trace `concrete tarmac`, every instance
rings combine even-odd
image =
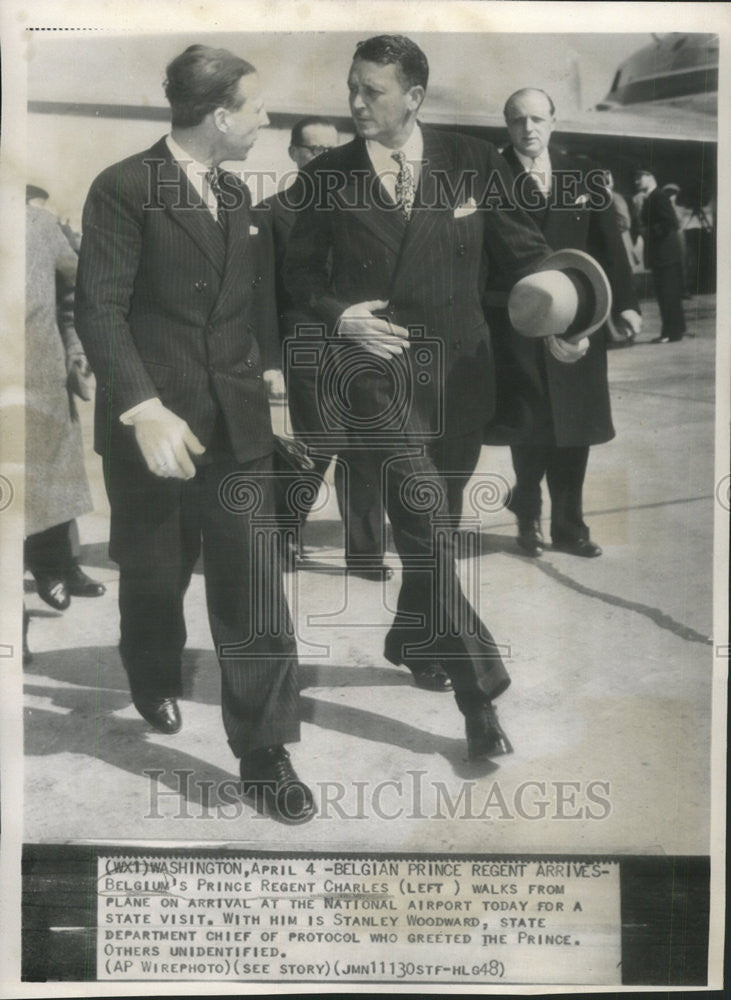
[[[651,345],[660,325],[655,302],[643,302],[645,326],[636,346],[609,353],[616,439],[592,449],[585,491],[585,517],[604,555],[587,561],[548,549],[540,560],[528,559],[516,547],[514,518],[501,506],[512,475],[507,448],[484,448],[473,486],[480,485],[478,551],[461,559],[462,582],[505,652],[514,683],[496,704],[515,752],[479,765],[467,763],[463,723],[452,696],[415,690],[407,670],[391,666],[382,656],[383,640],[397,595],[401,571],[393,548],[386,556],[395,576],[385,584],[345,578],[342,568],[342,527],[332,497],[306,526],[305,543],[312,565],[287,577],[301,656],[303,740],[291,749],[296,768],[315,793],[319,815],[307,825],[291,828],[259,814],[235,795],[237,770],[220,722],[219,673],[207,624],[202,574],[196,571],[186,600],[187,636],[182,732],[168,738],[150,729],[131,704],[118,654],[117,567],[107,559],[108,511],[98,457],[91,452],[91,406],[82,407],[95,512],[80,520],[84,567],[108,587],[102,599],[75,599],[65,613],[55,613],[39,599],[29,576],[25,583],[33,659],[26,667],[24,840],[231,844],[269,850],[704,854],[709,851],[712,586],[715,300],[705,295],[686,305],[691,337],[678,344]]]

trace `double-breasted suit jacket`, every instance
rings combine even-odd
[[[181,658],[186,639],[182,602],[202,545],[209,621],[222,672],[222,714],[230,745],[239,758],[254,749],[298,739],[296,649],[284,595],[276,546],[262,559],[257,553],[255,514],[271,512],[269,470],[273,439],[263,371],[279,363],[271,239],[253,220],[247,188],[229,172],[218,175],[226,206],[224,225],[215,220],[162,139],[150,149],[105,170],[92,184],[84,210],[77,297],[77,328],[97,378],[95,445],[103,457],[111,511],[110,556],[120,564],[121,653],[133,694],[172,698],[182,693]],[[205,448],[193,479],[155,477],[146,467],[132,427],[124,426],[119,417],[153,396],[185,422]],[[262,607],[271,612],[263,629],[259,617]]]
[[[85,208],[76,317],[79,331],[97,380],[95,445],[98,452],[141,461],[131,429],[121,424],[118,416],[144,400],[158,395],[163,404],[185,420],[204,446],[210,444],[219,412],[223,417],[235,458],[244,461],[270,453],[272,440],[267,393],[261,371],[278,363],[278,357],[271,253],[262,244],[266,234],[251,223],[249,190],[231,174],[224,174],[224,186],[236,209],[227,212],[228,233],[214,223],[198,196],[181,179],[181,173],[163,139],[150,149],[105,170],[93,183]]]
[[[292,201],[301,206],[289,243],[284,278],[295,305],[323,327],[324,340],[334,356],[333,368],[340,376],[329,381],[322,406],[339,403],[352,440],[366,448],[377,469],[404,573],[395,620],[386,638],[385,657],[413,667],[417,659],[441,660],[450,675],[459,707],[466,712],[481,697],[495,697],[510,682],[492,637],[464,595],[456,573],[452,535],[438,530],[432,516],[455,510],[447,496],[448,478],[454,469],[462,487],[473,471],[477,456],[458,457],[493,411],[494,375],[490,338],[480,302],[487,270],[498,262],[515,281],[531,271],[550,253],[536,226],[510,204],[504,164],[492,146],[464,136],[423,127],[423,156],[413,210],[409,219],[389,199],[371,165],[365,141],[358,138],[321,156],[303,171]],[[371,300],[387,301],[386,317],[409,330],[411,344],[403,358],[384,361],[337,336],[336,323],[347,306]],[[419,486],[435,484],[433,505]],[[494,204],[486,197],[493,186],[500,194]]]
[[[602,329],[590,337],[589,351],[577,363],[567,364],[554,358],[543,342],[518,335],[510,326],[505,303],[509,279],[495,271],[488,280],[486,314],[494,335],[500,375],[501,415],[508,414],[521,425],[508,434],[506,443],[524,445],[583,446],[605,442],[614,437],[608,388],[606,347]],[[585,166],[551,149],[552,187],[550,198],[543,197],[510,146],[502,151],[515,182],[516,195],[534,220],[552,250],[575,249],[589,253],[602,265],[612,286],[614,311],[639,308],[632,286],[632,276],[607,191]],[[518,409],[515,400],[525,403]]]
[[[414,208],[408,225],[384,192],[372,168],[364,140],[358,138],[319,157],[314,166],[303,170],[301,187],[293,189],[292,203],[302,205],[289,244],[284,278],[294,301],[331,332],[346,306],[374,299],[388,300],[388,318],[436,344],[429,361],[417,362],[410,406],[413,423],[433,434],[439,422],[446,437],[463,435],[489,418],[494,406],[494,369],[488,328],[480,299],[487,271],[499,265],[512,282],[530,272],[549,252],[539,234],[520,210],[505,210],[509,187],[504,163],[491,145],[461,135],[423,127],[424,154]]]

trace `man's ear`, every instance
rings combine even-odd
[[[218,130],[224,133],[228,132],[229,128],[227,116],[227,110],[222,107],[218,107],[212,113],[212,119],[215,126]]]
[[[408,91],[410,110],[418,110],[425,98],[425,90],[423,86],[419,85],[413,85]]]

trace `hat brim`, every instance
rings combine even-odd
[[[539,266],[538,271],[556,270],[560,271],[575,270],[583,274],[589,282],[594,296],[594,308],[589,325],[580,331],[575,331],[567,339],[575,341],[593,333],[605,323],[610,314],[612,305],[612,293],[607,275],[595,259],[583,251],[572,249],[564,249],[553,253]]]

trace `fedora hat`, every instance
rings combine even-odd
[[[598,263],[588,254],[580,250],[564,249],[551,254],[536,271],[517,282],[509,294],[508,311],[511,323],[516,331],[526,337],[535,338],[562,336],[574,344],[599,329],[610,315],[612,300],[611,289],[606,274]]]

